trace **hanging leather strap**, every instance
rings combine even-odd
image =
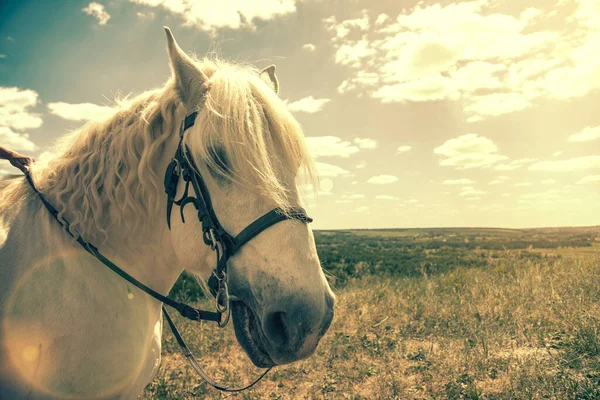
[[[237,388],[232,388],[219,384],[209,376],[198,364],[196,360],[178,331],[167,310],[165,304],[174,308],[185,318],[195,321],[207,320],[219,323],[221,320],[221,312],[211,312],[200,310],[186,304],[175,301],[157,292],[145,285],[123,270],[107,258],[93,245],[85,240],[80,236],[75,237],[70,231],[68,221],[59,218],[59,214],[55,207],[49,202],[45,198],[35,185],[28,169],[25,169],[25,176],[32,189],[38,196],[46,208],[58,223],[65,228],[66,232],[79,243],[81,247],[118,275],[141,290],[163,303],[162,310],[171,330],[177,341],[183,354],[190,365],[207,383],[216,389],[225,392],[239,392],[250,388],[260,381],[272,368],[266,369],[259,377],[249,384],[243,387]]]
[[[142,283],[119,267],[107,258],[92,244],[86,241],[80,236],[75,237],[70,230],[68,221],[59,218],[59,213],[45,198],[37,188],[34,183],[29,171],[27,169],[25,176],[32,189],[38,196],[46,208],[58,223],[65,228],[66,232],[78,242],[81,246],[85,250],[114,272],[130,283],[151,296],[165,304],[177,310],[185,318],[195,321],[205,320],[219,322],[221,319],[221,314],[217,312],[211,312],[197,309],[186,304],[178,302],[159,293]]]
[[[210,385],[216,389],[225,392],[230,392],[230,393],[243,391],[252,387],[260,381],[271,369],[271,368],[266,369],[260,376],[246,386],[234,388],[220,384],[213,379],[201,368],[177,329],[164,305],[163,308],[163,312],[173,334],[180,347],[182,352],[190,366]]]

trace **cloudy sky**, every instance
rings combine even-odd
[[[214,50],[227,59],[251,63],[261,67],[276,63],[282,98],[302,125],[322,179],[317,199],[307,199],[317,228],[350,228],[472,226],[522,227],[600,225],[600,2],[593,0],[477,0],[473,1],[355,0],[117,0],[48,2],[12,0],[0,3],[0,143],[38,157],[61,135],[89,120],[108,117],[115,97],[144,91],[162,84],[170,76],[162,25],[170,26],[183,49],[200,54]],[[0,164],[0,173],[12,171],[7,163]]]

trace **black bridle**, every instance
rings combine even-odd
[[[167,196],[167,225],[171,230],[171,213],[174,204],[180,207],[180,215],[185,224],[183,211],[186,205],[193,204],[198,212],[198,218],[202,224],[202,241],[216,253],[217,263],[208,281],[209,288],[215,299],[215,312],[201,310],[169,298],[155,291],[130,275],[108,259],[92,244],[86,241],[79,235],[75,236],[69,229],[69,222],[63,218],[59,218],[59,213],[36,187],[28,169],[25,173],[27,181],[50,213],[85,250],[121,277],[146,293],[163,303],[162,310],[173,334],[181,348],[182,352],[194,370],[209,384],[219,390],[227,392],[237,392],[248,389],[262,379],[271,369],[267,369],[255,380],[244,387],[233,388],[219,384],[207,375],[198,364],[176,327],[164,305],[174,308],[185,318],[195,321],[215,321],[221,329],[226,326],[230,318],[231,310],[230,306],[231,300],[228,289],[227,270],[228,260],[245,244],[271,226],[279,222],[292,219],[308,223],[313,221],[302,208],[295,208],[286,212],[279,208],[274,209],[254,221],[234,237],[225,230],[220,223],[213,208],[208,188],[191,157],[188,157],[189,151],[183,140],[185,131],[194,125],[198,112],[193,112],[184,119],[181,126],[178,148],[165,173],[164,183]],[[178,183],[181,176],[186,184],[181,199],[175,200]],[[195,196],[189,194],[190,183]]]
[[[164,183],[167,200],[166,216],[169,230],[171,226],[171,217],[173,205],[179,206],[182,220],[185,224],[184,211],[186,205],[193,204],[198,212],[198,218],[202,225],[202,236],[204,243],[217,253],[217,264],[210,277],[208,283],[209,288],[216,299],[217,312],[226,313],[225,322],[218,321],[219,326],[225,326],[229,319],[229,302],[227,284],[227,262],[242,246],[271,226],[279,222],[289,219],[299,220],[308,223],[312,222],[311,218],[307,216],[305,210],[301,208],[296,208],[286,212],[278,208],[272,210],[254,221],[234,237],[225,230],[220,223],[214,210],[208,188],[192,158],[188,156],[190,152],[184,141],[185,131],[194,125],[198,112],[193,112],[187,116],[181,126],[179,143],[175,155],[166,169]],[[175,200],[178,183],[181,176],[186,184],[181,199]],[[193,189],[195,196],[189,194],[190,183]]]

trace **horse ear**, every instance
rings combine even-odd
[[[275,65],[269,65],[269,66],[265,68],[260,72],[260,76],[262,80],[268,84],[275,92],[277,95],[279,92],[279,83],[277,78],[275,74],[275,69],[276,69]]]
[[[177,90],[183,102],[189,105],[197,96],[198,98],[202,95],[210,88],[210,83],[206,75],[195,65],[193,60],[179,47],[170,29],[166,26],[164,27],[167,37],[167,45],[170,62],[171,67]]]

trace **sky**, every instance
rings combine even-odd
[[[483,226],[509,228],[600,225],[600,2],[593,0],[476,0],[472,1],[354,0],[119,0],[42,2],[9,0],[0,3],[0,144],[41,158],[59,137],[91,120],[109,117],[116,98],[161,86],[170,77],[163,24],[170,27],[183,50],[200,55],[214,51],[226,59],[253,64],[260,68],[276,64],[281,96],[302,126],[321,178],[317,196],[307,195],[306,201],[316,229],[439,227]],[[2,161],[0,175],[16,171]]]

